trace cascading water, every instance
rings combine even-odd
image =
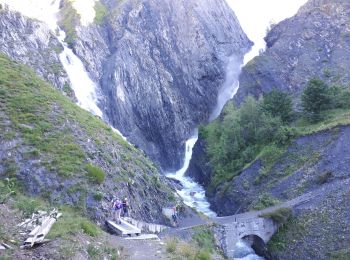
[[[217,217],[216,213],[210,209],[210,204],[207,200],[204,188],[199,184],[194,181],[189,177],[184,175],[187,170],[192,156],[192,150],[198,138],[198,130],[194,129],[194,135],[186,142],[185,151],[185,157],[183,166],[177,171],[173,173],[168,173],[167,177],[175,179],[181,182],[182,186],[182,189],[177,191],[184,201],[185,205],[196,208],[200,212],[210,217]],[[210,121],[214,120],[220,113],[222,109],[228,100],[232,98],[236,92],[238,88],[238,78],[240,70],[242,64],[235,55],[231,55],[228,59],[226,67],[226,74],[225,81],[222,87],[220,88],[217,100],[217,104],[215,108],[210,116]]]
[[[198,138],[198,132],[196,128],[194,135],[186,142],[185,160],[182,168],[174,173],[168,173],[167,177],[175,179],[180,181],[182,185],[182,189],[177,191],[182,198],[185,204],[191,207],[195,208],[199,211],[210,217],[215,217],[216,213],[210,210],[210,205],[205,196],[205,191],[203,187],[197,183],[193,181],[190,177],[186,176],[185,177],[185,173],[188,168],[192,155],[192,151],[195,144]]]
[[[58,39],[63,46],[63,50],[59,56],[61,62],[70,79],[71,85],[77,99],[79,106],[97,116],[102,118],[103,114],[101,110],[97,105],[98,101],[97,87],[86,71],[83,63],[78,56],[77,57],[64,41],[66,35],[64,31],[59,28],[58,23],[58,19],[60,0],[52,0],[51,2],[48,0],[0,0],[0,3],[6,4],[9,8],[19,12],[26,16],[37,19],[46,23],[51,31],[55,33]],[[87,25],[93,21],[95,15],[94,6],[96,0],[75,0],[73,4],[77,9],[77,11],[80,15],[82,25]],[[112,127],[111,127],[113,131],[120,135],[123,139],[127,141],[120,131]]]
[[[64,31],[60,29],[57,23],[57,15],[59,11],[59,0],[54,0],[51,5],[52,9],[52,17],[56,18],[56,25],[57,37],[63,46],[63,51],[59,54],[60,60],[70,79],[72,88],[78,101],[78,105],[84,109],[89,111],[94,114],[102,118],[103,114],[97,105],[98,100],[96,90],[97,89],[96,84],[92,81],[84,67],[82,62],[73,52],[64,41],[66,35]]]
[[[91,79],[86,71],[82,62],[67,45],[64,41],[66,35],[64,31],[59,28],[57,19],[59,11],[60,0],[55,0],[51,1],[45,0],[28,0],[24,1],[20,0],[1,0],[12,9],[20,12],[25,15],[39,20],[45,22],[52,31],[56,33],[57,39],[61,42],[63,49],[59,56],[61,62],[70,79],[71,85],[77,99],[79,106],[88,111],[102,118],[103,114],[97,105],[98,99],[96,91],[97,88],[95,83]],[[94,0],[90,0],[89,2],[94,2]]]

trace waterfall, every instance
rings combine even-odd
[[[71,86],[77,99],[77,104],[82,108],[103,119],[103,113],[98,106],[98,97],[97,86],[91,78],[86,70],[82,61],[68,46],[64,41],[66,35],[64,31],[59,28],[58,24],[58,20],[60,0],[25,0],[0,0],[0,3],[7,4],[10,9],[17,11],[26,16],[45,22],[49,29],[56,34],[57,38],[63,47],[63,51],[59,55],[59,59],[69,78],[71,83]],[[95,15],[94,6],[95,0],[78,0],[73,3],[81,17],[83,26],[93,21]],[[111,127],[113,131],[120,135],[124,140],[128,141],[116,128]]]
[[[185,156],[183,166],[176,172],[165,174],[170,178],[178,180],[182,185],[182,189],[177,191],[177,192],[182,198],[185,204],[196,209],[197,210],[210,217],[217,217],[216,213],[210,209],[210,204],[207,200],[204,188],[190,177],[185,175],[192,157],[192,150],[198,138],[198,129],[195,129],[192,137],[186,141],[185,150]],[[217,104],[211,114],[209,120],[211,121],[218,117],[227,101],[233,97],[237,90],[239,85],[238,79],[242,63],[235,54],[228,58],[226,66],[226,72],[225,81],[219,91],[217,99]]]
[[[240,71],[241,71],[242,63],[238,58],[236,55],[233,55],[228,58],[228,61],[226,67],[226,72],[225,81],[221,88],[220,87],[217,99],[217,104],[213,111],[212,112],[209,118],[209,121],[212,121],[218,117],[227,101],[233,98],[237,91],[239,86],[239,80],[238,82]]]
[[[195,208],[200,212],[210,217],[216,217],[216,213],[210,209],[210,205],[205,196],[205,191],[203,187],[199,184],[194,181],[189,177],[184,175],[189,166],[190,161],[192,157],[192,151],[195,144],[198,138],[198,131],[196,128],[192,137],[186,141],[185,149],[185,157],[183,165],[179,170],[173,173],[167,173],[167,177],[175,179],[180,181],[183,186],[181,190],[177,190],[178,193],[182,198],[185,204],[191,207]]]
[[[102,118],[103,114],[99,107],[97,106],[98,100],[96,89],[97,89],[96,84],[92,81],[84,67],[83,63],[73,52],[64,41],[66,35],[64,31],[60,29],[57,23],[57,14],[59,11],[59,0],[56,0],[51,4],[52,8],[52,15],[56,20],[56,28],[58,39],[63,46],[63,50],[59,56],[61,62],[70,79],[72,88],[78,101],[78,105],[89,112]]]

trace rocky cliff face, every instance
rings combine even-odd
[[[312,0],[300,9],[297,15],[278,24],[269,32],[265,39],[267,44],[266,52],[252,60],[244,67],[240,76],[240,87],[234,99],[238,103],[242,102],[247,95],[252,95],[258,97],[262,94],[268,92],[274,88],[289,92],[294,95],[298,96],[311,78],[316,77],[320,78],[330,84],[341,84],[349,82],[350,56],[350,5],[349,1],[343,0]]]
[[[310,1],[299,10],[298,14],[275,25],[266,37],[267,47],[266,52],[255,58],[244,67],[240,76],[240,86],[233,100],[238,103],[242,102],[247,95],[259,96],[275,88],[289,92],[294,96],[298,96],[308,80],[314,77],[319,77],[331,84],[347,85],[350,80],[350,64],[349,60],[350,52],[348,41],[350,2],[341,0],[333,1],[322,0],[324,1]],[[205,144],[201,138],[194,148],[194,153],[188,174],[205,184],[209,182],[211,174],[210,167],[203,167],[203,162],[208,161],[205,152]]]
[[[146,0],[117,2],[113,1],[103,1],[110,11],[101,26],[79,27],[77,31],[77,39],[74,45],[75,52],[84,60],[88,70],[100,83],[102,95],[101,103],[109,121],[133,142],[146,152],[149,156],[165,169],[174,169],[179,167],[184,153],[184,142],[191,136],[193,128],[200,123],[206,121],[215,105],[218,90],[225,78],[225,65],[229,56],[236,55],[241,60],[250,43],[240,27],[236,18],[225,2],[221,0],[190,1]]]
[[[263,160],[258,159],[230,181],[222,184],[214,190],[207,192],[212,208],[220,215],[229,215],[269,206],[282,201],[287,201],[300,195],[311,192],[317,194],[312,200],[297,208],[292,219],[287,222],[269,244],[269,248],[276,259],[334,259],[349,258],[348,244],[350,239],[348,230],[349,218],[347,207],[349,196],[348,184],[350,180],[349,171],[349,146],[350,126],[331,127],[321,132],[298,137],[290,144],[284,153],[272,166],[264,164]],[[274,88],[289,92],[297,98],[310,78],[319,77],[330,84],[349,85],[350,79],[348,58],[350,54],[348,38],[350,3],[346,1],[334,1],[309,1],[296,16],[286,20],[275,26],[266,37],[267,51],[254,59],[243,68],[240,78],[240,88],[234,100],[239,104],[248,94],[258,97]],[[212,174],[210,165],[203,166],[208,159],[205,153],[205,143],[201,138],[194,148],[194,153],[188,173],[204,185],[208,185]],[[343,118],[348,118],[347,113]]]
[[[12,58],[12,59],[32,67],[43,79],[45,79],[51,83],[58,89],[70,96],[74,96],[70,89],[70,83],[68,77],[59,60],[59,54],[63,48],[58,40],[44,23],[31,19],[25,17],[18,13],[10,11],[4,9],[0,9],[0,52],[5,54]]]
[[[102,2],[108,10],[99,21],[84,27],[80,25],[73,9],[64,9],[66,2],[61,2],[64,27],[70,34],[70,45],[74,51],[83,61],[90,75],[99,86],[100,106],[104,111],[105,119],[122,132],[132,142],[141,148],[164,169],[175,169],[180,167],[184,151],[184,143],[191,135],[194,128],[200,123],[206,122],[216,103],[218,91],[225,78],[226,65],[229,56],[233,55],[240,61],[250,44],[233,13],[224,0],[186,1],[165,1],[155,0],[119,1],[103,0]],[[1,42],[0,51],[8,55],[13,59],[33,67],[43,78],[48,80],[58,89],[69,92],[69,82],[58,57],[62,47],[55,37],[43,23],[23,17],[19,14],[2,10],[0,14]]]

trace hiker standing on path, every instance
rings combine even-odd
[[[121,220],[120,217],[122,209],[122,203],[118,197],[113,203],[112,210],[113,210],[115,214],[114,215],[114,220],[119,224],[121,224]]]
[[[179,227],[177,212],[177,207],[176,204],[173,208],[172,221],[173,219],[174,225],[175,227]]]
[[[129,217],[129,203],[127,198],[125,197],[122,202],[123,213],[123,217]]]

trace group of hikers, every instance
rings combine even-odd
[[[125,198],[122,200],[121,200],[118,198],[117,198],[113,201],[112,208],[113,212],[114,210],[114,217],[115,221],[119,224],[121,224],[121,214],[123,213],[122,217],[129,217],[129,203],[127,198]]]
[[[114,213],[114,220],[119,224],[121,224],[121,216],[124,217],[129,217],[129,203],[127,198],[126,197],[122,200],[121,200],[118,198],[114,199],[112,205],[112,210]],[[173,208],[172,206],[172,216],[173,224],[176,228],[177,227],[179,226],[178,219],[177,208],[176,204]]]

